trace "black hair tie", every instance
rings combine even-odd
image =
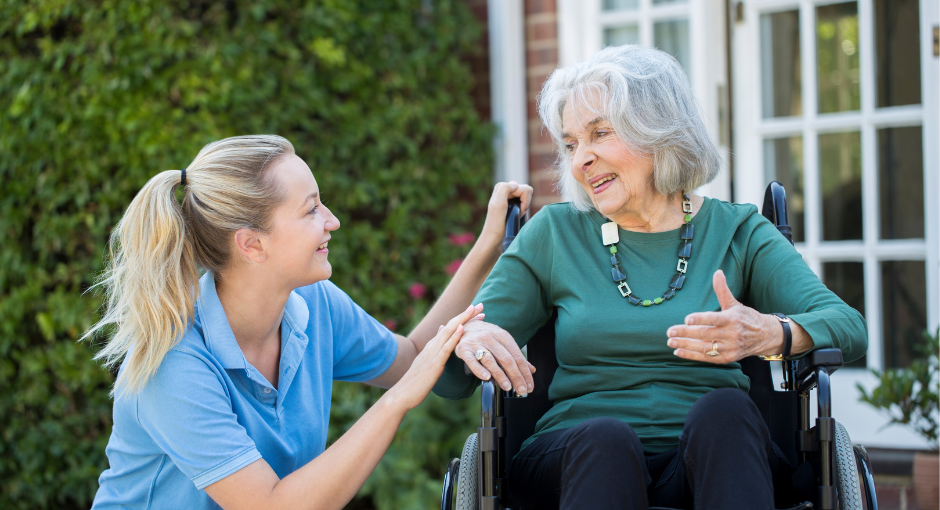
[[[181,180],[180,185],[182,186],[186,186],[186,170],[184,167],[181,171]]]

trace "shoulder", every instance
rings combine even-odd
[[[706,198],[709,203],[708,219],[709,225],[711,231],[718,229],[734,233],[734,238],[738,240],[751,238],[754,234],[763,235],[766,227],[771,227],[771,231],[775,231],[769,221],[761,214],[756,206],[752,204],[730,203],[726,201],[710,198]]]
[[[524,234],[544,236],[560,231],[589,228],[593,221],[592,211],[580,211],[576,209],[568,201],[544,206],[528,220],[520,232],[520,236]]]

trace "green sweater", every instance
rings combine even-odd
[[[736,299],[764,313],[782,312],[804,328],[818,348],[839,347],[847,362],[861,357],[867,350],[867,326],[862,316],[826,288],[779,231],[751,205],[739,205],[708,198],[691,221],[694,226],[693,250],[684,287],[670,300],[650,307],[634,306],[622,297],[611,277],[609,249],[602,244],[601,225],[607,221],[594,210],[581,214],[565,203],[546,206],[526,224],[509,249],[504,253],[472,302],[485,304],[486,320],[507,330],[521,347],[556,311],[556,352],[559,368],[548,391],[554,406],[538,422],[535,434],[524,443],[523,448],[542,433],[572,427],[590,418],[608,416],[623,420],[635,429],[648,453],[660,453],[676,446],[689,409],[702,395],[717,388],[732,387],[747,391],[750,383],[737,362],[722,366],[678,359],[666,344],[668,327],[682,323],[688,313],[721,309],[711,283],[714,271],[721,268]],[[619,232],[618,254],[634,294],[648,300],[662,295],[676,270],[679,230],[657,233]],[[453,399],[469,397],[479,382],[464,374],[462,361],[453,356],[433,391],[438,395]]]

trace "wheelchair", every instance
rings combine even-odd
[[[739,361],[743,371],[751,380],[749,395],[759,410],[771,433],[771,439],[782,449],[793,469],[794,501],[804,501],[790,509],[855,510],[874,510],[878,508],[871,464],[864,446],[852,444],[846,429],[831,416],[830,376],[843,364],[842,353],[838,348],[817,349],[798,360],[781,360],[783,377],[780,391],[775,389],[769,362],[754,356]],[[553,316],[527,343],[527,357],[539,370],[533,375],[535,390],[525,397],[501,389],[492,379],[481,383],[482,425],[466,441],[461,456],[450,461],[445,471],[440,510],[506,510],[508,468],[523,442],[534,433],[539,418],[553,406],[547,394],[557,367]],[[776,180],[767,187],[761,211],[792,244],[791,230],[787,222],[786,197],[784,187]],[[525,221],[517,202],[509,207],[504,252]],[[811,426],[810,392],[816,388],[817,417]],[[467,376],[472,374],[465,365]]]

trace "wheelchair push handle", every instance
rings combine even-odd
[[[513,198],[508,200],[509,204],[506,217],[506,223],[505,236],[502,242],[502,251],[505,252],[513,241],[526,220],[525,216],[521,212],[521,200],[518,198]]]

